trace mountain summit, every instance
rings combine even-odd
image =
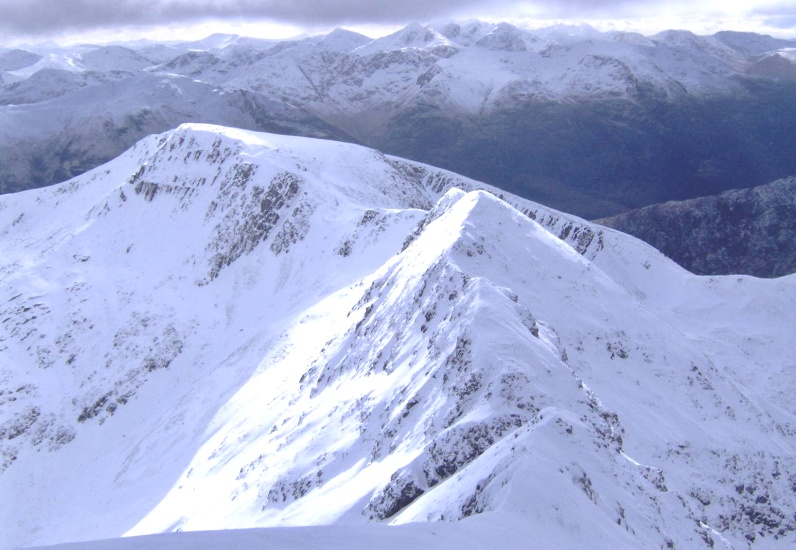
[[[14,499],[0,514],[1,546],[10,547],[166,532],[256,527],[337,525],[387,538],[390,525],[409,524],[425,544],[477,547],[489,540],[570,547],[688,547],[794,541],[796,467],[792,312],[796,304],[796,278],[695,277],[632,237],[550,209],[449,172],[349,144],[186,124],[173,131],[146,138],[116,160],[58,186],[0,197],[0,405],[0,493]]]

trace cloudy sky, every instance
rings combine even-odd
[[[54,40],[63,43],[79,40],[95,41],[142,38],[199,38],[213,32],[232,32],[254,36],[283,38],[306,32],[319,33],[343,26],[372,36],[386,34],[412,21],[424,23],[449,18],[463,19],[476,18],[493,21],[508,21],[536,28],[556,23],[586,22],[602,30],[613,29],[634,30],[647,34],[670,28],[688,29],[701,35],[723,30],[755,31],[786,38],[796,38],[796,2],[791,0],[415,0],[0,0],[0,44]]]

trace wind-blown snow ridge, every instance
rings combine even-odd
[[[145,139],[115,161],[60,186],[0,197],[0,355],[1,494],[34,495],[3,509],[0,519],[3,546],[42,544],[161,532],[271,526],[462,521],[465,530],[515,522],[530,526],[540,542],[555,540],[572,547],[702,546],[725,539],[734,545],[793,541],[796,470],[794,459],[794,344],[791,337],[796,278],[695,277],[631,237],[546,208],[452,173],[347,144],[193,124]]]

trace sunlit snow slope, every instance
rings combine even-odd
[[[352,534],[391,538],[393,531],[352,526],[462,520],[461,529],[413,527],[406,541],[439,536],[450,545],[481,547],[490,528],[504,545],[532,543],[576,548],[792,544],[796,538],[796,435],[794,321],[796,276],[764,281],[749,277],[695,277],[639,241],[440,170],[343,143],[270,135],[203,125],[185,125],[172,132],[147,138],[115,161],[59,186],[0,197],[0,496],[0,547],[12,547],[165,532],[273,526],[348,525]],[[340,537],[340,531],[320,529],[306,538]]]

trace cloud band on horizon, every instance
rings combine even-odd
[[[434,19],[465,17],[520,17],[545,19],[558,18],[571,19],[655,17],[658,13],[684,9],[717,13],[725,4],[717,4],[718,0],[680,0],[674,5],[671,0],[550,0],[533,2],[513,0],[406,0],[400,3],[382,0],[121,0],[111,2],[105,0],[0,0],[0,35],[39,37],[58,33],[87,31],[106,28],[182,25],[208,20],[229,21],[246,21],[267,20],[308,27],[368,24],[406,24],[412,21],[426,22]],[[783,0],[759,0],[746,3],[743,9],[771,22],[774,28],[796,28],[796,8]]]

